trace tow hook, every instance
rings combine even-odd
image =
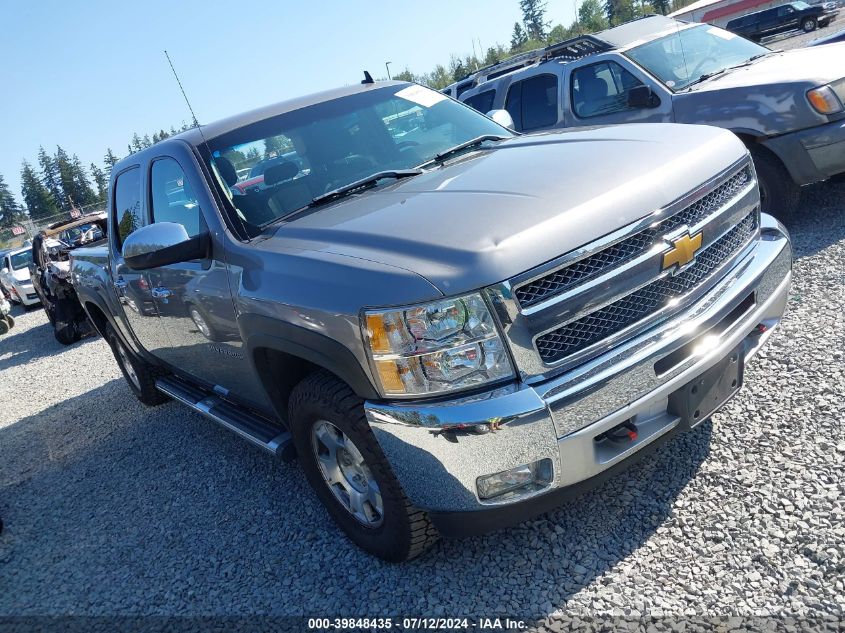
[[[599,442],[605,439],[615,443],[627,443],[635,441],[638,437],[638,430],[635,424],[630,419],[625,421],[613,428],[595,437],[595,441]]]

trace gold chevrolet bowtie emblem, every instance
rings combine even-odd
[[[662,265],[662,271],[677,266],[682,268],[694,260],[696,252],[701,248],[703,235],[701,231],[695,235],[686,234],[674,240],[668,240],[672,245],[672,249],[663,254]]]

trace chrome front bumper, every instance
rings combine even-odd
[[[758,351],[783,316],[791,279],[792,251],[787,232],[773,217],[762,215],[762,240],[704,297],[681,314],[592,361],[540,384],[516,383],[477,395],[435,402],[365,402],[365,410],[372,429],[410,500],[418,507],[437,513],[470,512],[517,505],[530,498],[526,496],[499,501],[478,499],[476,478],[549,457],[555,466],[552,483],[530,496],[539,497],[598,477],[681,425],[681,418],[669,412],[668,397],[744,344],[746,361]],[[594,440],[597,436],[632,418],[639,431],[637,439],[616,450]]]

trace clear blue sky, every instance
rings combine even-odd
[[[168,49],[200,122],[206,122],[298,95],[359,81],[364,68],[376,77],[385,76],[385,61],[391,61],[391,71],[427,72],[439,62],[447,66],[451,54],[471,54],[474,39],[484,47],[509,42],[514,22],[521,18],[517,0],[325,1],[258,0],[219,2],[215,0],[147,0],[139,2],[0,0],[0,24],[4,25],[0,46],[0,76],[4,90],[0,103],[0,173],[20,199],[19,172],[24,157],[35,165],[39,144],[54,153],[56,144],[77,155],[87,167],[92,161],[100,165],[107,146],[123,157],[133,132],[150,133],[191,119],[162,51]],[[576,0],[547,0],[547,17],[553,24],[574,22]]]

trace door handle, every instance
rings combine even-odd
[[[152,297],[158,299],[165,299],[172,296],[172,292],[168,289],[163,287],[156,287],[151,290]]]
[[[128,282],[127,282],[121,277],[119,277],[113,284],[115,288],[119,290],[123,290],[127,288],[128,286]]]

